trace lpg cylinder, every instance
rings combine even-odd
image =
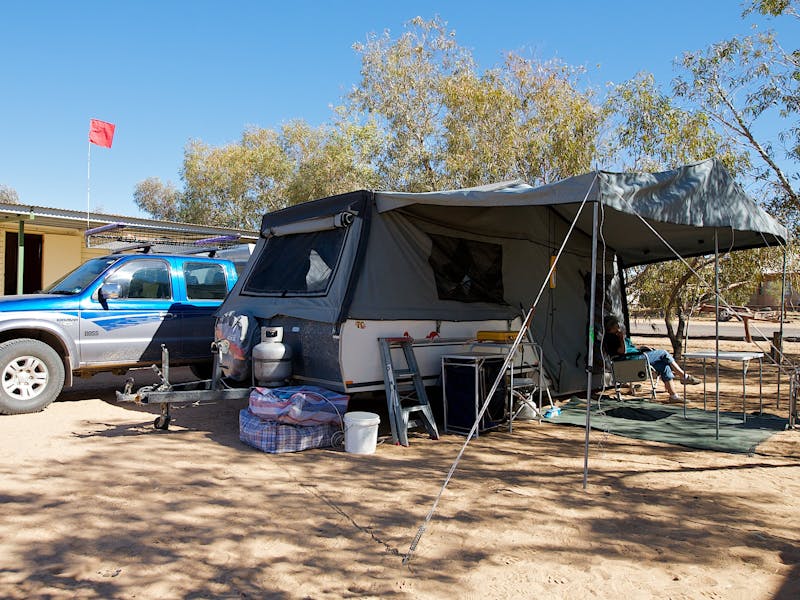
[[[291,362],[292,354],[291,348],[282,343],[283,333],[283,327],[264,326],[261,330],[261,342],[254,347],[252,353],[254,376],[258,386],[279,386],[292,376],[292,366]]]

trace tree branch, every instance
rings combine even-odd
[[[722,102],[728,109],[738,125],[738,127],[734,127],[719,115],[714,115],[724,124],[734,131],[743,136],[756,151],[762,159],[776,175],[780,183],[781,187],[787,195],[796,210],[800,210],[800,200],[791,185],[788,179],[781,169],[774,161],[769,154],[755,138],[750,128],[745,122],[741,114],[735,107],[725,92],[717,82],[715,82],[715,87],[717,95]]]

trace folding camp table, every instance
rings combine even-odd
[[[743,416],[743,421],[746,421],[746,375],[751,360],[758,360],[759,364],[759,402],[760,400],[759,412],[763,412],[763,364],[764,352],[732,351],[722,351],[718,354],[713,351],[702,351],[688,352],[684,353],[684,358],[689,359],[702,359],[703,363],[703,397],[704,409],[706,409],[706,365],[708,360],[714,360],[740,362],[742,366]]]

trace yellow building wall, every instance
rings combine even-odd
[[[42,283],[44,288],[54,282],[89,258],[106,254],[109,250],[91,249],[86,249],[83,235],[79,230],[65,228],[38,226],[33,221],[25,223],[24,233],[42,235]],[[5,279],[5,236],[8,231],[18,233],[18,223],[0,223],[0,283]]]
[[[82,263],[82,247],[84,243],[84,237],[77,232],[60,234],[44,232],[43,237],[42,264],[42,283],[45,288]],[[26,233],[38,233],[32,229],[26,228]]]
[[[107,248],[87,248],[84,246],[82,246],[81,251],[81,255],[80,264],[92,258],[101,257],[110,254],[110,250]]]

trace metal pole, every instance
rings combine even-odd
[[[719,374],[719,276],[719,255],[718,232],[715,228],[715,257],[714,266],[715,270],[714,275],[715,297],[715,368],[715,389],[716,411],[715,426],[716,424],[716,439],[719,439],[720,409]]]
[[[687,364],[686,354],[688,350],[688,343],[689,329],[692,315],[694,308],[694,302],[686,320],[683,343],[682,368],[686,374],[686,362]],[[683,415],[685,419],[687,416],[687,390],[685,385],[683,386]]]
[[[24,239],[25,235],[24,230],[24,219],[21,215],[20,218],[18,228],[18,249],[17,272],[17,278],[16,293],[20,295],[23,294],[24,268]]]
[[[86,217],[87,221],[87,229],[91,228],[90,227],[90,173],[91,151],[91,140],[88,144],[87,163],[87,213]],[[87,248],[88,246],[88,239],[87,237]]]
[[[586,407],[585,432],[584,472],[583,479],[583,488],[587,490],[588,476],[588,463],[590,428],[591,397],[593,378],[595,324],[596,271],[598,224],[599,201],[595,201],[593,211],[591,258],[591,278],[590,287],[587,362],[586,370],[587,374]]]
[[[784,245],[783,250],[782,279],[781,287],[780,310],[779,343],[776,354],[778,366],[776,408],[780,407],[781,381],[783,357],[783,335],[784,329],[785,307],[786,270],[787,257],[786,252],[786,248]]]

